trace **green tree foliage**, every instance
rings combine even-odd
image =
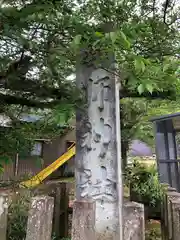
[[[66,23],[65,11],[71,8],[71,4],[60,11],[55,4],[50,1],[3,1],[0,8],[0,17],[1,21],[0,30],[0,88],[0,109],[4,119],[8,118],[11,121],[10,128],[2,128],[0,132],[0,151],[1,155],[5,154],[10,156],[19,151],[26,151],[30,146],[34,139],[41,137],[51,138],[60,134],[67,125],[67,121],[72,115],[72,111],[74,108],[74,98],[77,96],[73,81],[69,82],[65,79],[74,69],[74,64],[71,63],[71,58],[66,42],[70,42],[72,37],[68,34],[66,36]],[[20,117],[26,114],[34,114],[42,117],[34,123],[27,123],[20,121]]]
[[[92,0],[86,1],[76,0],[57,1],[39,0],[3,0],[0,9],[0,96],[1,102],[0,107],[1,113],[11,118],[15,135],[20,136],[22,140],[24,125],[20,128],[17,117],[21,108],[21,113],[32,111],[45,114],[44,121],[41,121],[41,126],[54,126],[53,118],[59,123],[62,116],[71,117],[72,110],[83,98],[75,87],[74,81],[68,80],[68,76],[75,72],[77,51],[85,48],[86,64],[95,60],[97,66],[110,52],[115,51],[118,71],[114,72],[119,78],[121,82],[121,88],[120,93],[121,99],[140,98],[152,99],[163,98],[176,99],[180,87],[178,82],[179,74],[179,27],[178,23],[179,5],[174,1],[166,0],[162,1],[152,0],[123,0],[119,1],[111,0],[106,1]],[[10,140],[17,137],[4,136],[4,142],[9,146]],[[25,133],[33,132],[28,124]],[[128,124],[122,119],[122,127]],[[121,116],[125,116],[129,113],[122,112]],[[97,60],[97,51],[101,53]],[[20,137],[17,138],[16,144],[20,141]],[[61,112],[60,116],[57,109]]]
[[[127,154],[131,141],[137,139],[141,140],[151,146],[154,147],[154,132],[153,125],[150,120],[154,117],[157,116],[174,113],[179,112],[180,112],[180,101],[178,100],[174,101],[168,100],[158,100],[160,99],[152,100],[148,100],[145,98],[135,98],[137,99],[131,98],[125,98],[120,101],[122,116],[121,114],[122,126],[122,136],[123,142],[125,149],[122,149],[126,152],[122,153],[127,157]]]

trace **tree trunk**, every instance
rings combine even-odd
[[[122,167],[123,171],[124,171],[127,165],[127,161],[128,159],[127,158],[129,146],[129,142],[125,141],[124,142],[122,138],[121,143],[121,148],[122,162]]]
[[[110,74],[115,70],[111,68],[110,71],[103,70],[108,66],[104,66],[101,68],[97,68],[93,65],[79,64],[77,71],[77,85],[82,91],[86,99],[85,107],[77,110],[76,121],[76,161],[76,198],[79,200],[87,200],[92,199],[96,201],[96,223],[97,239],[105,240],[116,239],[122,239],[118,237],[120,228],[122,228],[122,221],[119,225],[119,213],[122,206],[119,208],[122,203],[119,202],[118,193],[119,190],[117,178],[121,176],[121,172],[117,173],[120,166],[121,170],[121,163],[117,152],[118,144],[121,144],[117,140],[119,136],[120,126],[118,126],[119,122],[119,112],[116,116],[116,98],[119,106],[119,98],[117,99],[116,85],[114,74]],[[119,186],[122,187],[122,182]]]

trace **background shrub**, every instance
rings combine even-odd
[[[24,191],[19,193],[15,193],[12,200],[12,203],[10,204],[8,216],[8,224],[7,235],[8,235],[7,239],[10,240],[24,240],[26,236],[26,228],[27,224],[28,212],[30,204],[30,201],[32,196],[32,192],[27,190]]]
[[[132,200],[140,202],[146,205],[147,206],[155,207],[159,207],[162,200],[163,194],[163,190],[160,183],[159,183],[157,170],[155,166],[156,165],[149,166],[145,166],[147,165],[137,162],[139,161],[134,161],[132,165],[127,167],[125,174],[125,180],[126,184],[130,186],[130,192]]]

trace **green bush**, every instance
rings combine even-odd
[[[126,168],[125,177],[126,184],[130,183],[130,190],[131,196],[133,199],[131,200],[137,201],[143,203],[147,206],[154,207],[159,207],[162,200],[163,194],[163,190],[159,182],[158,178],[158,174],[155,166],[154,165],[149,167],[140,163],[136,161],[130,166]]]
[[[26,191],[19,193],[15,194],[12,200],[12,203],[10,204],[8,218],[8,229],[7,233],[8,235],[7,239],[10,240],[24,240],[26,236],[26,230],[28,214],[29,207],[32,194],[30,191]]]

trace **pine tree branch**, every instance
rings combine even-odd
[[[17,105],[26,106],[36,108],[49,108],[58,104],[59,102],[58,100],[50,101],[48,102],[29,99],[21,97],[8,95],[2,94],[0,94],[0,104]]]
[[[43,84],[39,81],[35,81],[27,78],[26,75],[31,65],[31,59],[30,57],[23,54],[22,54],[21,58],[17,61],[13,61],[9,66],[6,72],[4,72],[0,73],[0,88],[13,91],[22,91],[22,94],[29,93],[32,95],[39,97],[60,99],[65,98],[69,99],[68,98],[72,97],[72,90],[73,88],[72,83],[70,88],[70,83],[65,84],[65,83],[59,84],[61,85],[57,88],[52,86],[48,86],[44,84]]]

